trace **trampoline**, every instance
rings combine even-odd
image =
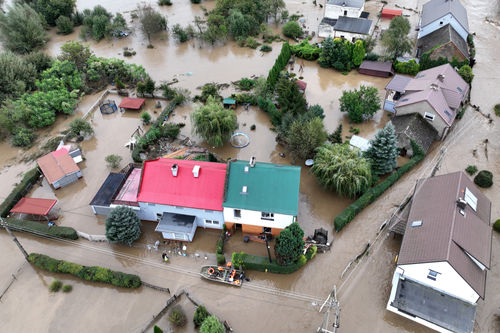
[[[102,114],[111,114],[117,111],[117,106],[114,100],[107,100],[100,105],[100,110]]]
[[[230,139],[230,144],[235,148],[243,148],[249,145],[250,141],[250,139],[248,135],[244,133],[240,132],[237,132],[233,134]]]

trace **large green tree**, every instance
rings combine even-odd
[[[375,87],[370,87],[361,85],[358,91],[357,89],[347,91],[343,91],[343,96],[339,99],[341,112],[347,112],[349,119],[355,123],[361,123],[366,118],[371,118],[381,107],[381,103],[378,91]]]
[[[111,242],[119,242],[131,245],[134,241],[138,239],[141,233],[140,227],[141,223],[134,211],[130,208],[125,206],[121,206],[116,208],[112,209],[110,213],[106,219],[106,223],[105,227],[106,231],[106,238]]]
[[[278,81],[276,88],[278,95],[278,104],[279,104],[281,113],[285,114],[289,113],[293,115],[298,115],[306,112],[307,108],[307,101],[299,91],[297,86],[294,80],[291,80],[284,76],[282,76]]]
[[[303,31],[298,22],[294,21],[289,21],[283,26],[282,31],[285,36],[291,38],[296,38],[300,37],[303,33]]]
[[[378,175],[383,175],[393,170],[397,166],[398,148],[398,143],[394,127],[391,122],[388,122],[383,129],[379,130],[374,139],[370,141],[370,148],[363,154],[370,161],[373,174]]]
[[[352,54],[353,44],[349,41],[338,38],[334,39],[328,37],[322,42],[322,46],[320,56],[318,61],[321,67],[331,67],[337,70],[342,71],[350,71],[353,65],[352,62]]]
[[[346,144],[325,144],[318,149],[312,170],[318,181],[326,188],[334,190],[340,195],[353,198],[367,190],[371,184],[372,180],[370,165],[369,161],[361,156],[360,152],[352,149]]]
[[[61,55],[59,56],[59,60],[63,61],[67,60],[71,62],[76,66],[78,70],[82,71],[87,66],[87,62],[90,57],[93,56],[93,52],[89,48],[89,47],[79,42],[75,41],[70,41],[62,46],[61,47]]]
[[[299,120],[294,121],[289,128],[288,135],[286,139],[287,143],[287,148],[294,158],[303,159],[313,158],[315,153],[316,148],[323,144],[326,141],[327,137],[322,119],[318,117],[315,117],[304,122]]]
[[[167,21],[165,17],[155,10],[149,5],[144,4],[138,6],[138,13],[140,25],[141,30],[147,38],[150,45],[151,45],[151,36],[167,29]]]
[[[212,316],[207,317],[203,322],[200,327],[200,333],[224,333],[227,331],[226,330],[224,326],[219,320],[216,316],[212,315]]]
[[[56,21],[60,16],[71,17],[73,13],[75,8],[76,2],[75,0],[35,0],[32,5],[34,9],[38,12],[42,14],[48,24],[52,26],[56,26]]]
[[[17,4],[13,7],[7,6],[7,13],[0,12],[0,38],[3,42],[4,47],[14,52],[24,54],[44,47],[48,39],[47,34],[43,26],[41,18],[37,12],[27,4]]]
[[[248,15],[244,15],[239,11],[235,9],[231,9],[228,19],[228,30],[231,35],[234,39],[241,38],[245,38],[251,35],[255,35],[258,31],[258,24],[252,16]]]
[[[405,54],[412,50],[412,43],[408,35],[411,27],[409,21],[406,17],[400,16],[395,16],[391,21],[389,28],[382,34],[381,41],[382,44],[385,48],[386,54],[394,59]]]
[[[16,98],[22,95],[26,91],[28,91],[34,87],[35,80],[37,75],[35,66],[30,63],[27,63],[23,57],[20,57],[9,51],[0,53],[0,103],[8,98]]]
[[[304,241],[303,239],[304,235],[303,231],[296,221],[281,231],[275,242],[275,251],[277,262],[281,265],[289,265],[295,263],[303,253],[304,245]]]
[[[236,115],[232,109],[225,109],[222,105],[222,103],[213,96],[209,96],[205,105],[200,106],[191,114],[191,118],[194,132],[205,140],[209,144],[216,147],[223,146],[230,138],[233,132],[238,126]]]

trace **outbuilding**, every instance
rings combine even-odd
[[[385,62],[365,60],[360,66],[358,71],[362,74],[379,77],[388,77],[394,75],[394,70],[392,66],[392,62],[388,61]]]
[[[236,106],[236,100],[232,98],[224,98],[223,101],[223,106],[227,108],[233,108],[233,110]]]
[[[67,149],[63,148],[46,155],[38,159],[37,163],[48,182],[50,184],[56,189],[66,186],[76,181],[83,176],[79,168],[70,155]]]
[[[123,110],[122,111],[126,109],[133,110],[140,110],[145,103],[146,100],[143,98],[135,98],[125,97],[119,105],[119,108]]]
[[[402,10],[398,10],[392,9],[384,8],[381,13],[381,17],[384,18],[391,19],[397,16],[401,16],[402,14]]]

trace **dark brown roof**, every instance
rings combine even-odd
[[[385,89],[388,90],[393,90],[398,92],[403,93],[405,92],[405,88],[409,82],[412,78],[411,77],[398,74],[396,74],[392,79],[386,86]]]
[[[449,23],[447,25],[417,40],[417,48],[420,49],[420,55],[432,49],[437,46],[449,43],[449,42],[453,43],[464,57],[468,59],[469,57],[468,51],[468,47],[466,42],[455,30]]]
[[[379,61],[372,61],[367,60],[363,61],[359,68],[361,69],[365,69],[377,71],[385,72],[393,74],[395,72],[394,71],[392,67],[392,62],[388,61],[383,62]]]
[[[490,265],[491,255],[491,228],[489,224],[491,209],[491,203],[472,182],[465,173],[460,171],[418,181],[415,191],[401,248],[398,259],[398,265],[412,264],[447,261],[480,296],[484,299],[486,280],[486,270],[482,270],[469,256],[469,254],[488,269]],[[477,210],[475,211],[467,204],[465,210],[465,217],[461,214],[456,202],[458,198],[464,198],[466,187],[477,199]],[[422,221],[422,226],[412,227],[412,221]]]

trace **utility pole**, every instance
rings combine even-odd
[[[435,173],[440,169],[441,162],[445,154],[447,149],[444,147],[442,147],[440,153],[440,155],[436,164],[433,170],[432,169],[431,177],[434,177]]]
[[[24,256],[27,261],[29,261],[28,258],[28,254],[26,251],[15,236],[12,232],[8,226],[7,222],[5,222],[0,216],[0,225],[5,228],[5,229],[12,238],[14,242],[20,250]]]
[[[319,311],[320,313],[328,302],[328,308],[326,312],[325,311],[325,316],[321,326],[317,329],[317,333],[336,333],[339,326],[339,320],[340,304],[336,297],[336,287],[334,284],[334,288],[320,308]],[[335,320],[333,324],[333,331],[328,330],[330,310],[335,307]]]

